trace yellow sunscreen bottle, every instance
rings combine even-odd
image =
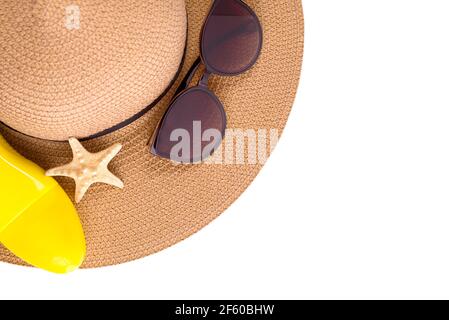
[[[19,155],[0,135],[0,243],[22,260],[33,266],[55,273],[68,273],[78,268],[84,260],[86,249],[84,234],[77,212],[73,204],[65,192],[53,178],[45,176],[45,171],[35,164]]]

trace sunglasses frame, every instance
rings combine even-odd
[[[260,21],[257,15],[251,7],[242,0],[214,0],[213,4],[202,27],[201,33],[200,44],[200,55],[201,61],[206,67],[206,73],[222,76],[237,76],[251,69],[255,64],[259,58],[262,50],[263,44],[263,29]],[[208,22],[212,15],[215,9],[221,1],[231,1],[238,2],[244,7],[248,10],[255,19],[257,26],[259,37],[259,44],[257,49],[257,53],[255,56],[247,66],[238,71],[231,73],[224,72],[216,69],[211,66],[204,57],[207,55],[204,52],[204,46],[203,44],[205,32]]]
[[[220,100],[209,87],[209,80],[212,75],[224,76],[227,77],[240,75],[251,69],[255,65],[259,58],[263,47],[263,28],[257,15],[251,7],[242,0],[214,0],[212,6],[202,27],[200,41],[200,56],[193,64],[178,88],[168,107],[148,142],[151,146],[150,151],[153,155],[167,159],[171,159],[169,154],[163,154],[155,148],[160,130],[163,126],[172,107],[181,99],[195,90],[200,90],[212,97],[215,101],[222,115],[223,127],[220,141],[217,141],[213,150],[216,151],[225,136],[227,125],[227,118],[223,103]],[[259,38],[258,45],[255,57],[243,68],[235,72],[224,72],[217,69],[208,64],[205,58],[207,55],[204,51],[204,36],[208,23],[216,8],[222,1],[232,1],[240,3],[251,15],[256,23]],[[205,66],[205,70],[201,76],[197,85],[189,87],[201,64]],[[188,163],[197,163],[205,160],[204,154],[195,157],[191,157],[182,161]]]

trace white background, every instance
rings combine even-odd
[[[306,47],[301,85],[297,101],[286,131],[275,153],[256,181],[233,207],[203,231],[184,242],[159,254],[128,264],[97,270],[79,271],[67,276],[55,276],[41,271],[0,264],[0,298],[125,298],[181,299],[250,298],[307,298],[449,298],[449,37],[448,0],[384,0],[305,0]]]

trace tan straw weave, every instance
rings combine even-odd
[[[161,95],[176,74],[184,52],[186,32],[186,16],[184,0],[125,1],[121,0],[96,1],[90,0],[47,0],[29,1],[1,0],[0,5],[0,41],[2,45],[0,53],[1,80],[0,85],[0,120],[19,131],[40,138],[55,140],[66,140],[72,136],[86,137],[109,128],[133,116]],[[79,9],[79,30],[72,30],[72,13],[66,14],[66,8],[75,2]]]
[[[90,268],[116,264],[140,258],[162,250],[194,234],[217,217],[237,199],[258,174],[262,165],[176,165],[150,155],[147,142],[168,104],[177,85],[199,54],[199,38],[200,30],[212,0],[188,0],[181,0],[79,1],[82,13],[94,20],[81,20],[81,36],[71,33],[57,37],[54,24],[64,23],[55,18],[55,2],[60,5],[73,2],[44,0],[32,1],[3,0],[0,5],[0,40],[7,39],[0,52],[0,119],[18,131],[49,139],[64,139],[70,136],[85,136],[122,121],[156,98],[163,91],[179,67],[180,53],[184,47],[185,6],[188,18],[188,41],[185,59],[179,79],[171,91],[149,112],[131,124],[117,131],[83,143],[89,151],[99,151],[118,141],[124,145],[123,149],[112,163],[111,170],[125,182],[124,190],[115,189],[106,185],[95,185],[77,207],[84,227],[87,241],[87,258],[83,267]],[[301,2],[297,0],[245,0],[260,16],[264,31],[264,45],[261,58],[253,69],[239,77],[213,77],[211,87],[223,102],[228,116],[228,127],[243,129],[277,129],[281,132],[285,125],[297,90],[303,53],[303,22]],[[72,156],[68,143],[37,139],[19,133],[5,126],[0,126],[0,133],[22,154],[46,169],[69,162]],[[34,3],[49,7],[49,20],[40,21],[49,33],[45,34],[30,32],[27,22],[17,19],[24,25],[10,26],[14,14],[26,15],[21,10]],[[0,260],[18,264],[23,263],[5,249],[0,248]],[[74,192],[73,181],[64,177],[58,180],[71,197]],[[66,52],[76,60],[68,62],[64,57]],[[87,26],[88,30],[83,30],[83,21]],[[92,61],[91,69],[86,61]]]

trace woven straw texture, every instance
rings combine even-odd
[[[28,0],[24,1],[2,0],[0,4],[0,41],[1,45],[0,58],[0,120],[19,131],[35,137],[53,140],[66,140],[72,136],[87,137],[107,129],[132,117],[160,96],[175,76],[184,52],[186,32],[186,16],[184,0],[163,0],[132,1],[112,0],[105,1],[85,0]],[[71,3],[76,3],[79,10],[66,12]]]
[[[106,185],[95,185],[77,207],[85,230],[88,252],[84,267],[89,268],[122,263],[149,255],[171,246],[197,232],[217,217],[237,199],[253,180],[263,165],[174,165],[170,162],[156,158],[148,152],[147,142],[168,105],[177,85],[149,112],[138,120],[119,130],[99,138],[83,143],[87,149],[93,152],[101,150],[118,141],[125,146],[111,165],[111,170],[125,182],[124,190],[115,189]],[[258,13],[264,29],[264,47],[259,61],[253,69],[238,77],[212,77],[211,86],[223,102],[228,116],[228,128],[253,129],[266,129],[275,128],[282,132],[293,104],[299,80],[303,49],[303,21],[301,3],[297,0],[246,0],[248,4]],[[46,141],[29,137],[1,125],[0,133],[21,153],[46,169],[68,163],[72,156],[68,143]],[[210,0],[186,0],[188,19],[188,35],[187,52],[180,79],[184,76],[193,62],[199,56],[199,37],[201,27],[211,4]],[[22,262],[0,247],[0,260],[18,264]],[[57,179],[71,197],[74,192],[74,185],[70,179]],[[29,123],[23,118],[24,125]],[[84,84],[89,87],[89,80]]]

